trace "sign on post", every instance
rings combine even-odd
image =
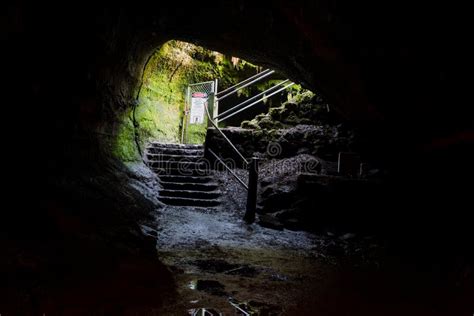
[[[207,93],[197,92],[193,92],[191,98],[191,103],[190,116],[189,123],[192,124],[203,124],[204,122],[205,109],[207,98]]]

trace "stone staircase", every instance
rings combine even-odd
[[[193,145],[171,144],[153,142],[148,145],[146,152],[146,157],[149,167],[158,175],[162,188],[159,193],[159,200],[167,205],[180,206],[205,207],[214,207],[220,205],[220,197],[221,193],[211,171],[203,160],[204,153],[204,149],[202,145]]]

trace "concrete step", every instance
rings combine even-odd
[[[160,180],[164,182],[185,183],[208,183],[212,181],[214,177],[208,176],[190,176],[170,175],[162,175],[161,177],[160,175]]]
[[[218,189],[218,184],[216,183],[182,183],[168,182],[160,181],[161,184],[164,190],[183,190],[202,191],[214,191]]]
[[[166,154],[160,153],[158,154],[148,153],[146,154],[148,161],[187,161],[196,162],[203,158],[203,156],[199,155],[180,155]]]
[[[203,149],[185,148],[177,148],[155,147],[147,147],[147,148],[146,152],[150,154],[154,154],[175,155],[181,155],[194,156],[198,156],[202,157],[204,155],[204,151]]]
[[[164,175],[173,175],[188,176],[192,176],[196,177],[201,176],[207,176],[212,173],[212,170],[196,168],[155,168],[151,167],[152,170],[160,177]]]
[[[179,206],[185,206],[206,207],[213,207],[217,206],[221,204],[221,200],[211,199],[212,200],[206,199],[182,198],[183,197],[159,197],[158,199],[162,202],[168,205]]]
[[[166,170],[171,168],[172,169],[178,169],[184,171],[197,169],[200,170],[205,170],[209,169],[204,161],[193,162],[184,160],[182,161],[175,161],[169,160],[171,161],[149,161],[148,164],[151,168],[164,169]]]
[[[160,196],[163,197],[178,197],[187,198],[208,200],[211,199],[216,199],[221,196],[221,192],[219,191],[204,191],[184,190],[160,190]]]
[[[147,146],[157,148],[170,148],[177,149],[175,148],[182,149],[203,149],[204,146],[203,145],[193,144],[184,144],[168,143],[152,142]]]

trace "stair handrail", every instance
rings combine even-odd
[[[258,94],[245,100],[237,105],[219,114],[214,118],[217,119],[218,119],[235,110],[238,109],[243,106],[261,96],[266,94],[267,93],[288,82],[290,80],[288,79],[285,80]]]
[[[241,85],[248,82],[249,81],[261,76],[271,71],[270,69],[267,69],[250,77],[228,88],[218,92],[216,95],[218,97],[223,94],[227,93],[227,92],[237,88]]]
[[[234,177],[248,192],[248,185],[240,178],[237,175],[231,168],[227,166],[223,160],[213,151],[209,148],[206,149],[224,166]]]
[[[272,70],[260,76],[255,79],[248,82],[241,86],[234,88],[236,89],[222,96],[217,96],[217,100],[220,101],[227,97],[236,93],[241,89],[242,89],[255,83],[269,76],[275,72],[276,71]]]
[[[211,149],[207,147],[207,150],[212,154],[225,166],[238,181],[247,191],[247,200],[246,211],[243,219],[249,224],[255,222],[256,205],[257,201],[258,179],[258,158],[252,157],[250,163],[240,152],[230,140],[217,125],[214,121],[209,112],[207,104],[204,107],[209,121],[219,132],[223,137],[240,157],[244,161],[244,165],[245,165],[249,172],[248,185],[245,185],[245,182],[236,175]],[[206,100],[206,104],[209,100],[209,96]]]
[[[266,96],[265,96],[258,100],[253,102],[250,104],[227,115],[223,118],[220,119],[220,123],[221,122],[245,110],[259,103],[288,88],[293,85],[295,84],[293,82],[277,90]]]
[[[229,144],[232,148],[239,156],[243,161],[246,167],[247,166],[249,165],[249,163],[245,157],[242,154],[228,138],[219,127],[215,124],[214,120],[211,116],[210,114],[207,106],[204,106],[208,119],[214,127]],[[207,98],[206,101],[209,100],[209,98]]]
[[[275,72],[276,71],[268,69],[263,72],[253,76],[233,86],[218,93],[214,92],[207,96],[204,105],[208,121],[219,133],[243,161],[245,166],[249,173],[248,180],[248,185],[241,179],[237,175],[216,153],[206,146],[206,150],[214,156],[235,178],[247,191],[247,204],[244,219],[247,223],[252,223],[255,219],[258,189],[258,158],[254,156],[249,162],[236,147],[232,142],[218,126],[217,119],[221,116],[225,116],[221,121],[229,118],[243,111],[286,89],[295,84],[292,82],[282,88],[278,88],[290,80],[285,80],[255,96],[250,98],[226,111],[220,115],[214,112],[212,117],[207,106],[212,106],[213,112],[217,109],[216,104],[221,100],[254,83],[259,81]],[[263,95],[262,98],[249,104],[248,103]],[[264,94],[271,92],[268,96]],[[209,105],[210,98],[211,101]]]

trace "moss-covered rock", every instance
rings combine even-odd
[[[172,40],[164,44],[150,57],[144,70],[141,83],[136,92],[137,97],[135,107],[123,115],[113,149],[115,156],[124,161],[131,161],[139,159],[138,145],[141,149],[151,140],[174,143],[180,143],[184,125],[184,143],[199,144],[204,142],[207,129],[207,120],[202,124],[184,124],[185,91],[189,84],[213,80],[219,77],[219,87],[224,89],[258,72],[260,68],[243,60],[228,56],[188,43]],[[240,93],[247,94],[248,90],[244,90]]]
[[[245,129],[256,129],[258,128],[258,124],[256,120],[246,120],[241,123],[241,127]]]
[[[252,120],[242,122],[241,127],[255,129],[271,129],[288,128],[299,125],[310,125],[333,124],[339,123],[342,120],[337,115],[331,111],[329,105],[323,101],[321,97],[310,91],[300,89],[286,102],[277,107],[271,107],[267,113],[258,115]]]
[[[251,120],[243,121],[240,128],[232,128],[223,130],[230,139],[249,157],[255,155],[273,157],[290,157],[304,153],[313,155],[331,161],[336,161],[338,152],[345,151],[357,151],[359,145],[355,141],[355,130],[343,124],[343,120],[330,110],[329,105],[323,102],[322,98],[310,91],[301,90],[288,101],[277,107],[272,108],[265,114],[260,114]],[[207,139],[211,147],[224,148],[225,142],[220,143],[220,136],[215,133]],[[268,152],[268,144],[277,144],[278,153]]]
[[[136,161],[140,158],[136,142],[135,141],[135,130],[131,116],[131,111],[126,112],[118,129],[117,134],[113,148],[113,152],[114,156],[125,162],[132,161]]]

